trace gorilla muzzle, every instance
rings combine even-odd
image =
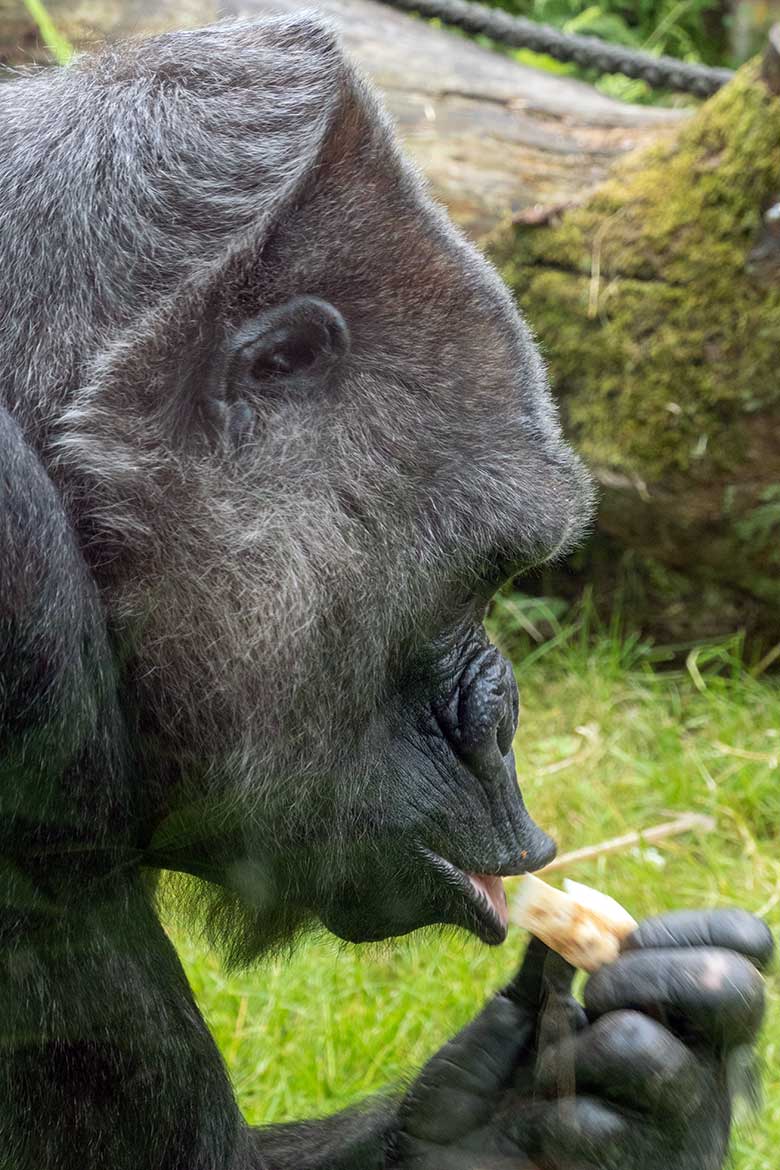
[[[427,841],[424,852],[428,860],[451,885],[458,888],[476,910],[485,910],[495,934],[505,935],[508,914],[502,877],[540,869],[555,856],[556,844],[530,817],[517,782],[513,745],[518,722],[519,699],[512,667],[494,646],[484,643],[469,659],[453,689],[431,707],[440,733],[454,755],[456,767],[452,779],[457,789],[457,807],[448,819],[447,839]]]

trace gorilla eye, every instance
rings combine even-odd
[[[278,338],[279,349],[271,352],[262,351],[252,362],[249,372],[254,380],[260,382],[266,379],[308,371],[316,362],[322,348],[313,339],[295,338]]]

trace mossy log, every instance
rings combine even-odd
[[[467,40],[366,0],[320,0],[319,5],[340,25],[349,48],[383,90],[408,146],[430,178],[435,191],[470,234],[491,249],[542,341],[568,432],[589,461],[602,487],[600,531],[612,544],[605,559],[612,572],[616,546],[638,552],[656,611],[654,625],[683,635],[718,632],[745,621],[780,639],[780,242],[771,210],[780,200],[780,99],[776,98],[779,54],[769,58],[763,78],[754,64],[698,111],[635,107],[615,102],[580,82],[535,71]],[[248,16],[301,7],[300,0],[50,0],[46,7],[60,30],[76,44],[200,24],[224,15]],[[20,0],[0,0],[0,60],[17,62],[41,55],[35,27]],[[658,611],[659,586],[673,579],[672,594],[687,590],[693,603],[668,621]]]
[[[518,226],[501,247],[501,267],[542,340],[568,433],[593,467],[602,489],[599,527],[622,543],[698,584],[698,603],[680,624],[688,633],[715,632],[747,616],[767,634],[780,637],[780,244],[776,230],[780,192],[780,102],[754,62],[705,105],[674,137],[617,162],[607,180],[580,205],[538,227]],[[716,582],[725,607],[721,615],[701,603],[702,590]]]

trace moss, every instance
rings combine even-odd
[[[760,549],[764,564],[775,572],[780,566],[780,543],[777,536],[780,531],[780,485],[774,484],[763,489],[760,494],[758,505],[737,520],[734,525],[734,533],[737,541],[747,548],[749,555],[753,550]],[[778,588],[778,600],[780,600],[780,588]]]
[[[651,482],[678,471],[703,479],[737,467],[746,449],[745,418],[767,410],[780,420],[780,288],[759,287],[744,267],[766,205],[780,193],[780,99],[770,96],[752,63],[702,108],[674,138],[622,160],[588,202],[548,228],[516,228],[509,253],[498,260],[541,340],[570,433],[590,461]]]

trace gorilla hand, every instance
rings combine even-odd
[[[737,1049],[753,1043],[763,1015],[763,983],[758,971],[772,958],[772,937],[764,923],[743,911],[679,912],[645,921],[625,943],[623,955],[590,978],[585,988],[585,1010],[569,994],[573,969],[533,939],[517,978],[428,1063],[402,1104],[395,1165],[413,1170],[531,1170],[718,1170],[726,1156],[730,1123],[729,1056]]]

